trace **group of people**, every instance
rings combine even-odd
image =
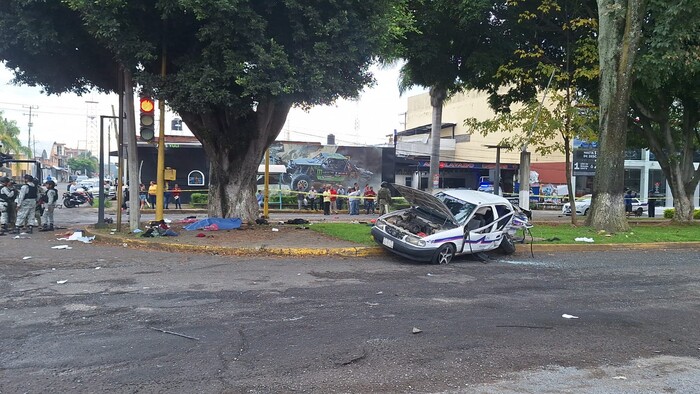
[[[359,215],[361,203],[364,205],[365,214],[373,214],[378,206],[380,214],[388,213],[391,200],[391,193],[386,182],[383,182],[378,192],[375,192],[373,186],[366,184],[364,188],[360,188],[357,183],[350,187],[346,190],[342,185],[326,185],[317,190],[312,186],[310,190],[306,193],[303,186],[298,186],[297,191],[298,210],[309,209],[313,210],[322,209],[325,215],[337,214],[345,209],[345,199],[347,199],[347,210],[350,215]]]
[[[157,185],[155,181],[150,181],[149,187],[147,189],[144,184],[139,184],[139,192],[140,208],[148,207],[149,208],[154,209],[156,205]],[[181,200],[181,194],[182,190],[177,182],[171,190],[169,185],[166,181],[163,194],[164,200],[164,209],[169,209],[169,205],[172,200],[175,205],[175,209],[182,209]],[[128,200],[127,196],[124,200]]]
[[[0,236],[7,234],[11,229],[13,233],[18,234],[23,231],[31,234],[34,227],[39,227],[41,231],[54,231],[54,210],[59,198],[54,180],[47,180],[42,186],[40,181],[27,173],[23,178],[23,184],[19,187],[8,177],[0,177]]]

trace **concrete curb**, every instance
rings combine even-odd
[[[84,229],[84,234],[91,236],[95,236],[95,240],[102,243],[121,246],[157,250],[171,252],[195,252],[219,255],[242,256],[310,256],[363,257],[377,256],[384,253],[380,247],[367,247],[363,246],[335,248],[272,248],[264,247],[254,248],[199,245],[165,242],[152,242],[118,236],[99,234],[92,232],[88,229]]]
[[[378,246],[367,246],[328,248],[305,248],[281,247],[273,248],[263,247],[255,248],[200,245],[165,242],[153,242],[114,235],[97,234],[89,229],[84,229],[85,234],[95,236],[96,241],[113,245],[171,252],[191,252],[206,253],[216,255],[243,256],[295,256],[302,257],[325,256],[348,257],[364,257],[379,256],[387,253],[384,249]],[[700,242],[660,242],[645,244],[594,244],[590,243],[580,244],[531,244],[517,244],[517,249],[515,255],[524,256],[536,253],[574,252],[585,252],[604,251],[621,252],[632,250],[700,249]]]

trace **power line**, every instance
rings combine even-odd
[[[33,115],[32,111],[39,108],[38,106],[32,105],[27,106],[23,105],[23,108],[28,108],[29,112],[27,113],[23,113],[24,116],[28,116],[29,120],[28,121],[28,143],[27,147],[31,149],[32,146],[31,141],[32,141],[31,136],[31,129],[33,125],[32,118],[38,116],[35,112]],[[35,145],[33,151],[32,149],[33,157],[31,158],[36,158]]]

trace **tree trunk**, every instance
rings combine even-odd
[[[124,130],[126,143],[129,190],[129,220],[130,230],[133,231],[140,227],[140,209],[139,186],[140,180],[138,176],[139,172],[139,164],[136,137],[134,94],[134,85],[132,75],[130,71],[124,70],[124,95],[126,119],[124,123]]]
[[[600,96],[600,118],[599,123],[600,135],[592,204],[586,224],[611,232],[626,231],[630,228],[626,219],[623,195],[624,179],[624,165],[627,131],[627,119],[633,76],[633,64],[641,36],[641,23],[645,8],[640,0],[598,0],[599,26]]]
[[[180,115],[196,137],[201,141],[205,152],[210,161],[209,176],[209,204],[208,213],[210,217],[231,218],[239,218],[245,223],[253,222],[259,215],[259,209],[255,195],[257,171],[265,151],[276,138],[281,130],[291,107],[291,103],[264,98],[258,105],[256,109],[242,115],[238,115],[224,108],[215,108],[210,112],[204,113],[182,112]]]
[[[439,187],[439,170],[440,148],[440,144],[442,124],[442,111],[447,92],[445,88],[431,87],[429,93],[431,98],[432,114],[431,137],[431,155],[429,172],[428,191],[432,192],[436,186],[435,183],[438,183],[437,187]]]

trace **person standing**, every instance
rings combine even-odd
[[[374,213],[375,201],[376,196],[376,192],[374,191],[372,185],[371,187],[370,185],[369,190],[365,191],[364,198],[365,196],[365,206],[366,214]]]
[[[165,182],[164,191],[164,209],[169,209],[169,204],[171,197],[171,191],[169,186],[169,182]]]
[[[331,211],[333,214],[337,214],[337,191],[333,185],[330,186],[330,199],[331,203],[330,207]]]
[[[314,211],[318,210],[317,209],[317,203],[316,199],[317,195],[316,189],[312,186],[308,194],[308,199],[311,205],[310,204],[310,209]]]
[[[323,205],[324,215],[330,215],[331,201],[331,199],[330,186],[325,186],[322,193],[323,199]]]
[[[12,199],[9,201],[7,211],[8,215],[8,219],[7,223],[9,229],[10,225],[13,229],[14,228],[17,216],[18,207],[17,203],[17,199],[19,192],[14,181],[11,178],[7,187],[8,187],[12,194]]]
[[[338,196],[336,202],[336,206],[338,211],[342,211],[344,204],[344,200],[346,195],[346,191],[342,185],[337,185],[337,194]]]
[[[156,205],[157,186],[155,181],[150,181],[150,184],[148,190],[148,196],[149,204],[151,209],[154,209]]]
[[[391,201],[391,193],[388,187],[388,182],[382,182],[380,189],[377,194],[377,197],[379,205],[380,215],[383,215],[389,213],[389,205]]]
[[[177,183],[175,183],[172,192],[172,196],[175,204],[175,208],[178,209],[182,209],[180,196],[181,192],[181,189]]]
[[[143,210],[144,206],[148,205],[147,204],[147,201],[148,193],[146,189],[144,184],[141,183],[139,186],[139,191],[140,209]]]
[[[305,196],[304,191],[304,187],[298,184],[297,189],[297,196],[298,210],[302,210],[304,205],[304,200]]]
[[[259,207],[260,208],[262,208],[264,203],[264,196],[261,190],[258,190],[256,194],[256,200]]]
[[[27,227],[27,231],[29,234],[33,233],[33,227],[35,224],[35,215],[38,192],[33,176],[26,174],[24,177],[25,184],[20,189],[18,199],[18,212],[15,224],[15,234],[20,234],[20,227]]]
[[[33,182],[37,189],[37,193],[38,193],[36,201],[35,216],[35,221],[38,228],[42,228],[42,219],[45,209],[44,202],[45,204],[46,191],[45,187],[41,186],[39,179],[33,177]]]
[[[58,193],[55,188],[56,185],[54,181],[51,180],[46,183],[47,188],[45,196],[45,208],[43,217],[43,221],[44,225],[41,231],[54,231],[54,211],[56,203],[58,200]]]
[[[11,187],[10,183],[10,179],[6,177],[2,177],[0,180],[0,235],[5,235],[8,230],[9,208],[15,209],[13,204],[10,203],[15,201],[16,195],[16,191]]]
[[[649,191],[648,202],[648,217],[653,218],[655,217],[655,213],[656,197],[655,193],[652,190],[650,193]]]
[[[351,189],[351,190],[348,194],[349,203],[350,211],[350,215],[359,215],[359,207],[361,195],[362,193],[360,189]]]

